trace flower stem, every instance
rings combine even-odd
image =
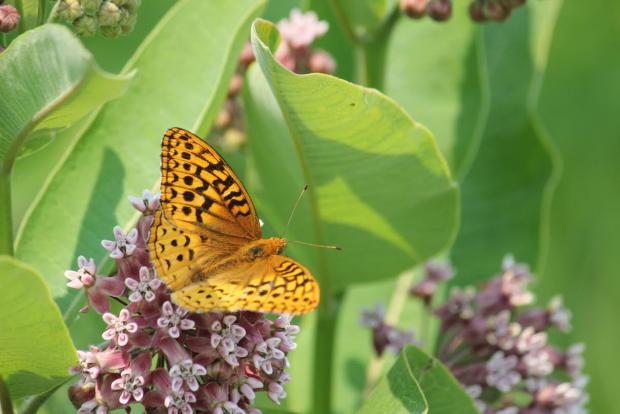
[[[317,313],[318,315],[317,326],[315,337],[313,389],[313,408],[312,412],[317,413],[327,414],[331,413],[332,397],[332,391],[335,339],[337,320],[342,294],[334,294],[329,296],[320,304]]]
[[[13,408],[11,399],[6,384],[0,374],[0,408],[1,414],[13,414]]]
[[[46,0],[39,0],[38,5],[37,26],[39,26],[43,24],[45,20]]]
[[[11,191],[11,186],[10,173],[4,173],[0,172],[0,255],[13,255],[13,235],[12,214]]]
[[[375,35],[370,38],[362,40],[354,43],[356,64],[356,82],[361,85],[367,86],[382,91],[384,87],[385,62],[388,44],[393,28],[398,18],[399,14],[396,8]]]

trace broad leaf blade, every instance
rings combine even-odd
[[[620,28],[620,2],[586,2],[554,1],[562,5],[553,36],[539,102],[535,106],[540,119],[562,157],[562,175],[550,205],[548,254],[535,289],[542,299],[562,293],[572,314],[574,331],[558,340],[564,346],[577,342],[586,342],[585,373],[590,377],[588,410],[592,413],[612,413],[618,410],[618,375],[620,368],[617,345],[620,341],[620,331],[617,327],[620,298],[620,279],[618,255],[620,248],[620,190],[620,124],[617,117],[620,104]]]
[[[373,390],[367,400],[357,414],[391,413],[396,414],[426,414],[431,406],[427,402],[420,384],[415,376],[415,372],[412,368],[407,350],[403,352],[387,374],[381,380]],[[440,412],[433,409],[431,412],[434,414]],[[452,396],[446,395],[446,400]]]
[[[76,353],[58,308],[51,298],[49,290],[40,276],[35,270],[12,258],[4,256],[0,258],[0,280],[4,292],[0,307],[0,373],[8,384],[11,396],[15,399],[44,392],[63,382],[69,374],[69,368],[77,362]]]
[[[431,357],[415,346],[408,346],[403,351],[402,355],[405,360],[407,365],[411,372],[415,377],[428,403],[429,413],[436,414],[451,414],[455,413],[464,414],[480,414],[475,406],[473,401],[444,365],[435,358]]]
[[[386,60],[385,89],[386,94],[398,101],[407,111],[433,131],[440,149],[448,162],[456,179],[462,178],[468,167],[470,160],[477,152],[482,127],[486,119],[486,84],[482,82],[480,61],[482,52],[478,40],[480,31],[472,24],[467,10],[470,5],[466,2],[455,2],[454,13],[448,25],[442,25],[429,19],[413,22],[409,19],[402,19],[397,22],[390,38]]]
[[[257,60],[282,112],[293,143],[280,142],[283,146],[295,149],[295,153],[255,155],[258,174],[273,177],[277,168],[297,168],[282,179],[286,184],[297,180],[300,171],[304,181],[295,182],[296,191],[290,190],[292,200],[305,183],[311,185],[306,207],[310,213],[302,219],[312,228],[312,233],[305,234],[305,240],[340,245],[346,250],[343,254],[316,252],[318,264],[314,268],[322,284],[330,284],[334,290],[340,290],[352,283],[391,277],[445,248],[450,242],[457,223],[458,194],[445,163],[438,151],[432,136],[428,130],[414,121],[394,102],[375,90],[363,88],[324,74],[295,75],[278,64],[266,44],[275,45],[276,33],[273,24],[258,20],[253,27],[252,40]],[[285,137],[256,136],[249,125],[251,146],[255,148],[264,145],[278,146],[278,140]],[[272,206],[268,220],[278,223],[285,222],[290,206]],[[262,187],[274,186],[273,182],[263,180]],[[263,92],[261,102],[270,105]],[[278,108],[267,111],[277,117]]]
[[[540,237],[544,229],[545,197],[554,166],[552,160],[552,149],[531,116],[530,104],[532,88],[536,86],[536,69],[529,37],[531,24],[529,8],[522,8],[516,12],[501,26],[486,25],[480,40],[485,51],[484,70],[488,83],[490,104],[488,118],[483,130],[478,152],[462,181],[462,227],[453,248],[452,260],[460,275],[456,282],[460,284],[483,280],[491,276],[499,267],[503,256],[511,252],[517,260],[529,263],[533,268],[537,268],[542,248]]]
[[[18,37],[0,57],[0,96],[0,123],[3,127],[0,131],[0,167],[6,171],[10,169],[23,144],[34,131],[41,130],[56,130],[68,126],[104,103],[121,95],[128,85],[131,75],[116,76],[102,71],[98,68],[92,56],[68,29],[60,25],[50,24],[30,31]],[[40,146],[40,142],[34,144]]]
[[[251,21],[258,13],[264,2],[257,0],[205,2],[201,0],[189,0],[176,4],[152,31],[128,65],[127,70],[139,69],[136,78],[124,96],[103,108],[85,131],[49,185],[48,189],[21,228],[16,254],[25,261],[35,264],[49,282],[53,293],[64,310],[73,295],[60,299],[67,293],[62,276],[63,270],[72,267],[76,256],[82,254],[101,260],[107,255],[100,245],[100,239],[112,237],[112,227],[119,222],[124,228],[130,225],[135,213],[126,200],[128,195],[140,193],[144,188],[152,188],[159,177],[159,158],[161,137],[167,128],[179,125],[193,130],[210,123],[217,113],[228,89],[228,81],[236,66],[238,54],[247,35]]]

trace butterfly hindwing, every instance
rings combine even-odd
[[[187,285],[197,278],[213,264],[234,252],[237,246],[227,245],[218,240],[209,240],[207,236],[185,231],[170,224],[162,215],[159,209],[154,213],[154,220],[151,229],[148,245],[152,260],[159,276],[171,290],[177,290]]]
[[[214,237],[219,236],[233,240],[237,237],[239,245],[248,240],[255,240],[261,237],[260,224],[252,201],[240,180],[222,157],[211,147],[191,132],[178,128],[171,128],[165,133],[162,143],[161,166],[162,171],[161,192],[161,204],[164,215],[173,225],[191,232],[212,232]]]
[[[246,310],[250,311],[298,314],[304,314],[315,308],[319,301],[319,286],[312,274],[302,265],[288,257],[276,255],[272,255],[250,263],[243,263],[237,267],[209,277],[205,280],[194,283],[172,294],[172,300],[178,305],[193,312],[226,311]]]

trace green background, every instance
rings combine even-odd
[[[561,343],[586,342],[586,373],[590,375],[591,413],[614,413],[615,374],[620,368],[617,352],[620,336],[615,319],[620,301],[620,219],[620,164],[620,124],[617,120],[620,103],[620,3],[607,1],[532,0],[503,24],[475,25],[465,15],[466,4],[457,1],[454,18],[445,24],[399,19],[376,65],[385,60],[384,82],[377,82],[371,62],[366,81],[379,87],[433,133],[461,191],[460,228],[449,254],[458,272],[453,284],[462,285],[484,280],[497,271],[503,254],[513,253],[518,260],[530,263],[536,275],[535,291],[542,302],[561,293],[574,316],[572,334],[556,338]],[[15,234],[19,234],[17,256],[42,273],[62,311],[72,306],[72,297],[66,294],[61,270],[74,266],[74,257],[84,249],[94,251],[102,238],[109,238],[114,223],[128,224],[132,217],[124,201],[126,194],[136,194],[153,184],[157,175],[157,146],[141,154],[121,152],[127,141],[147,132],[157,142],[159,135],[147,120],[160,114],[136,107],[133,115],[131,101],[103,108],[92,127],[81,121],[59,134],[46,148],[17,161],[12,179]],[[83,40],[101,69],[115,74],[138,66],[135,82],[145,82],[138,92],[185,99],[190,88],[195,93],[186,107],[169,104],[178,125],[204,131],[216,113],[190,112],[208,96],[220,103],[226,86],[210,85],[207,80],[232,73],[233,67],[222,56],[249,37],[249,31],[236,37],[225,34],[252,18],[257,2],[248,1],[243,14],[237,10],[196,16],[192,24],[171,25],[150,55],[147,50],[141,59],[156,61],[173,49],[184,59],[168,61],[170,71],[141,79],[140,61],[127,63],[145,37],[176,2],[169,0],[148,0],[141,6],[138,26],[130,36],[112,40],[98,37]],[[334,411],[346,414],[358,406],[372,354],[369,334],[357,324],[359,310],[382,300],[402,326],[418,325],[421,314],[414,304],[403,302],[402,288],[416,277],[413,273],[377,275],[380,280],[347,288],[338,322],[335,358]],[[329,34],[316,43],[338,59],[337,76],[352,81],[364,80],[355,69],[355,57],[348,39],[359,18],[368,32],[382,38],[377,26],[386,19],[380,6],[373,19],[361,12],[336,16],[324,1],[290,2],[271,0],[261,16],[276,21],[288,14],[292,5],[311,6],[332,25]],[[303,329],[298,350],[292,356],[293,376],[285,406],[301,413],[310,407],[310,359],[315,319],[312,315],[300,321]],[[45,226],[57,211],[73,212],[68,206],[79,209],[79,220],[101,221],[110,233],[79,232],[82,221],[74,223],[77,232],[59,239]],[[105,166],[107,182],[84,182],[84,193],[62,192],[62,187],[70,188],[77,161]],[[99,342],[100,320],[91,314],[70,326],[76,348]],[[48,413],[65,412],[68,402],[61,390],[45,405]],[[133,123],[134,133],[119,137],[117,130]],[[223,49],[209,48],[209,40],[226,39]],[[55,256],[53,247],[64,244],[67,257]],[[105,148],[109,146],[120,148],[121,160]],[[218,28],[215,21],[229,18],[230,26]],[[145,163],[154,169],[147,175],[141,175]],[[185,76],[187,66],[203,68]],[[278,198],[286,211],[291,200]],[[366,55],[377,47],[368,40]],[[61,190],[44,194],[52,186],[60,186]],[[388,358],[383,365],[385,371],[394,359]],[[88,219],[85,211],[98,211]],[[109,190],[121,182],[120,191]],[[197,89],[195,79],[204,79]],[[243,169],[243,158],[236,163]]]

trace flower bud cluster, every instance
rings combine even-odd
[[[436,21],[441,22],[448,20],[452,14],[452,0],[401,0],[400,4],[400,8],[403,13],[413,19],[420,19],[427,16]]]
[[[113,38],[132,32],[135,25],[137,17],[137,11],[142,0],[61,0],[55,8],[56,18],[73,26],[77,34],[84,37],[96,34],[98,29],[103,36]]]
[[[494,21],[499,22],[503,21],[508,18],[513,10],[525,4],[526,0],[473,0],[470,4],[469,13],[472,20],[476,22]],[[400,0],[400,8],[403,13],[413,19],[419,19],[428,16],[434,20],[439,22],[448,20],[452,14],[452,0]]]
[[[413,332],[402,330],[386,322],[385,313],[385,307],[381,304],[377,304],[374,310],[362,310],[362,314],[360,320],[361,325],[372,329],[373,346],[375,351],[378,356],[382,356],[386,350],[391,352],[396,355],[400,353],[403,347],[410,344],[419,344],[414,338]]]
[[[318,20],[317,14],[311,11],[304,13],[297,9],[293,9],[289,17],[280,21],[277,26],[281,36],[281,42],[275,54],[276,59],[288,69],[297,73],[308,73],[315,72],[332,74],[335,70],[336,63],[332,56],[325,51],[313,47],[314,41],[325,34],[329,30],[328,22]],[[228,97],[215,122],[214,129],[214,137],[225,151],[236,151],[245,143],[246,135],[244,131],[242,108],[237,97],[242,89],[244,76],[248,66],[256,60],[249,42],[244,45],[239,58],[237,70],[232,79],[229,86]]]
[[[117,274],[113,276],[99,275],[94,260],[80,256],[77,269],[65,272],[69,287],[84,290],[89,304],[81,312],[93,309],[101,314],[106,326],[102,334],[103,346],[92,346],[86,351],[78,351],[79,363],[72,371],[80,376],[79,381],[70,388],[68,396],[80,414],[92,413],[103,414],[119,408],[130,411],[130,405],[140,404],[147,413],[187,414],[191,413],[236,414],[260,414],[254,405],[257,394],[263,391],[275,404],[287,396],[283,386],[289,382],[287,354],[296,347],[295,339],[300,327],[291,324],[291,317],[281,314],[273,321],[258,313],[248,312],[190,314],[172,303],[169,291],[157,276],[146,248],[154,213],[159,207],[159,196],[145,191],[141,197],[130,197],[131,204],[143,214],[136,227],[125,233],[119,226],[114,228],[114,240],[103,240],[102,245],[116,264]],[[123,304],[118,312],[111,310],[110,299]]]
[[[440,305],[433,307],[433,299],[439,283],[451,277],[451,268],[434,263],[427,265],[425,277],[410,289],[410,295],[423,302],[429,311],[440,320],[440,332],[437,356],[452,372],[476,402],[482,414],[585,414],[588,395],[585,389],[588,378],[582,374],[584,344],[574,344],[565,350],[550,344],[548,335],[553,330],[569,332],[571,313],[563,306],[560,298],[554,298],[546,308],[534,306],[534,295],[527,288],[533,277],[526,265],[516,263],[509,257],[504,260],[501,272],[479,288],[453,289],[448,298]],[[372,326],[381,326],[383,318],[382,314],[378,315]],[[383,340],[373,328],[373,338],[374,342]]]

